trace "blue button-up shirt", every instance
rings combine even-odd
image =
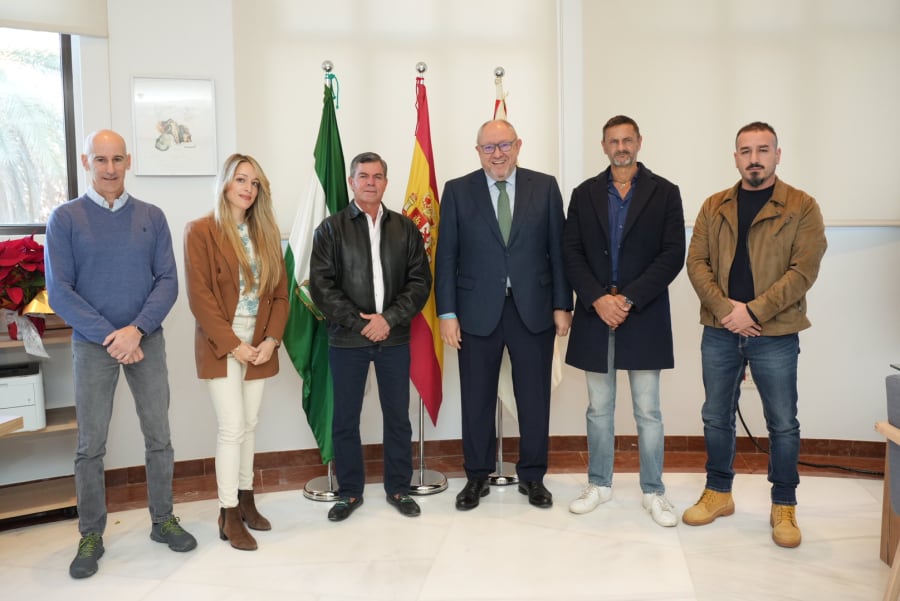
[[[612,284],[618,284],[618,272],[620,248],[625,224],[637,177],[637,171],[633,177],[627,194],[623,199],[616,188],[610,170],[610,175],[608,179],[608,210],[610,234]]]

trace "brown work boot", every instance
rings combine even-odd
[[[791,505],[785,505],[773,504],[771,509],[770,524],[773,528],[772,535],[773,541],[779,546],[789,548],[793,548],[799,546],[801,542],[801,532],[797,523],[795,511],[796,507]]]
[[[240,550],[257,550],[257,542],[246,528],[241,518],[240,510],[237,506],[232,508],[221,508],[218,520],[220,539],[230,541],[231,546]]]
[[[733,514],[735,509],[731,492],[720,492],[705,488],[698,502],[683,513],[682,520],[685,524],[693,526],[705,525],[710,523],[720,516],[729,516]]]
[[[238,490],[238,495],[240,514],[249,529],[266,531],[271,529],[271,525],[269,521],[259,513],[255,505],[253,490]]]

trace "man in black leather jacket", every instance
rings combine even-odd
[[[343,521],[362,503],[365,477],[359,429],[361,411],[369,363],[374,362],[383,417],[384,485],[388,502],[404,515],[412,517],[420,515],[420,507],[408,494],[412,475],[411,427],[408,412],[409,402],[410,322],[424,306],[431,291],[432,279],[421,234],[410,219],[383,206],[381,201],[387,184],[387,165],[379,155],[368,151],[357,156],[351,161],[349,183],[355,198],[345,209],[323,221],[315,231],[310,270],[310,289],[313,300],[328,320],[329,358],[334,388],[333,443],[339,498],[327,515],[330,521]]]

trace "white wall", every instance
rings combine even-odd
[[[321,111],[322,60],[333,60],[341,83],[341,107],[337,114],[347,161],[363,149],[382,153],[391,166],[386,204],[399,209],[413,153],[415,62],[425,60],[438,184],[478,167],[473,145],[476,127],[491,116],[494,66],[505,66],[510,116],[524,140],[521,164],[559,175],[565,198],[573,186],[606,166],[599,152],[597,123],[619,106],[587,106],[580,77],[585,61],[578,39],[609,33],[615,23],[582,24],[584,8],[579,0],[561,0],[558,6],[544,0],[381,2],[335,0],[324,8],[310,0],[154,2],[119,0],[109,3],[108,56],[97,60],[102,41],[89,39],[91,85],[87,87],[83,131],[112,126],[131,143],[131,78],[139,75],[215,79],[219,161],[235,150],[256,155],[272,180],[281,228],[287,233],[311,173],[311,156]],[[885,415],[884,379],[890,362],[900,361],[900,277],[900,227],[828,228],[829,249],[809,301],[813,328],[801,334],[800,417],[804,437],[878,441],[871,424]],[[204,385],[194,377],[193,320],[183,293],[165,323],[172,395],[171,420],[177,461],[214,455],[215,421]],[[667,434],[701,436],[698,302],[683,272],[671,286],[677,367],[663,376],[663,405]],[[300,380],[282,353],[284,370],[269,382],[257,440],[259,451],[315,448],[299,404]],[[160,205],[168,217],[180,266],[183,225],[211,208],[214,177],[140,177],[130,174],[128,188],[133,195]],[[74,437],[64,435],[0,442],[3,465],[0,484],[70,473]],[[669,147],[682,121],[663,100],[646,106],[644,155],[647,165],[676,182],[692,176],[688,169],[675,169],[659,147]],[[124,383],[119,388],[108,447],[107,468],[142,465],[144,452],[131,398]],[[551,434],[583,436],[586,396],[582,373],[567,367],[562,385],[554,392]],[[729,140],[712,139],[701,127],[676,150],[687,155],[695,147],[716,147],[716,164],[699,162],[689,170],[703,171],[717,185],[690,194],[707,194],[738,179],[729,161]],[[459,438],[459,388],[455,352],[446,352],[444,402],[437,428],[426,422],[425,440]],[[834,181],[851,178],[861,203],[880,179],[843,173],[840,165],[853,144],[833,147]],[[363,420],[363,442],[380,442],[380,416],[375,397],[367,399]],[[621,378],[617,432],[635,434],[625,379]],[[757,395],[750,389],[744,394],[744,411],[754,434],[765,434]],[[625,60],[646,41],[637,30],[627,45],[607,48],[609,58]],[[831,181],[793,173],[788,182],[812,190],[829,190]],[[159,34],[159,14],[178,14],[178,35]],[[792,163],[794,142],[783,153],[783,171]],[[790,132],[793,126],[783,116],[775,127]],[[617,15],[624,5],[610,0],[605,6]],[[54,362],[64,366],[66,354],[54,351]],[[894,86],[876,93],[894,97],[899,91]],[[505,421],[507,434],[516,434],[515,422]],[[611,76],[608,96],[619,94]],[[688,30],[679,43],[691,47]],[[697,55],[709,48],[698,42]]]
[[[900,193],[889,177],[878,177],[894,169],[896,140],[900,137],[900,122],[895,93],[900,87],[900,4],[894,0],[832,0],[824,3],[817,0],[759,0],[750,7],[740,0],[568,1],[583,6],[583,72],[586,131],[597,133],[583,141],[589,164],[603,158],[596,140],[607,117],[623,112],[638,120],[645,138],[642,159],[681,186],[687,219],[693,221],[704,198],[738,180],[732,157],[736,129],[756,119],[772,123],[784,152],[780,173],[807,190],[821,201],[826,224],[879,220],[900,224]]]

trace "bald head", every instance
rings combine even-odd
[[[120,144],[122,154],[126,154],[126,144],[124,138],[113,130],[105,129],[93,131],[85,137],[83,153],[89,157],[93,152],[95,143],[100,142],[106,142]]]

